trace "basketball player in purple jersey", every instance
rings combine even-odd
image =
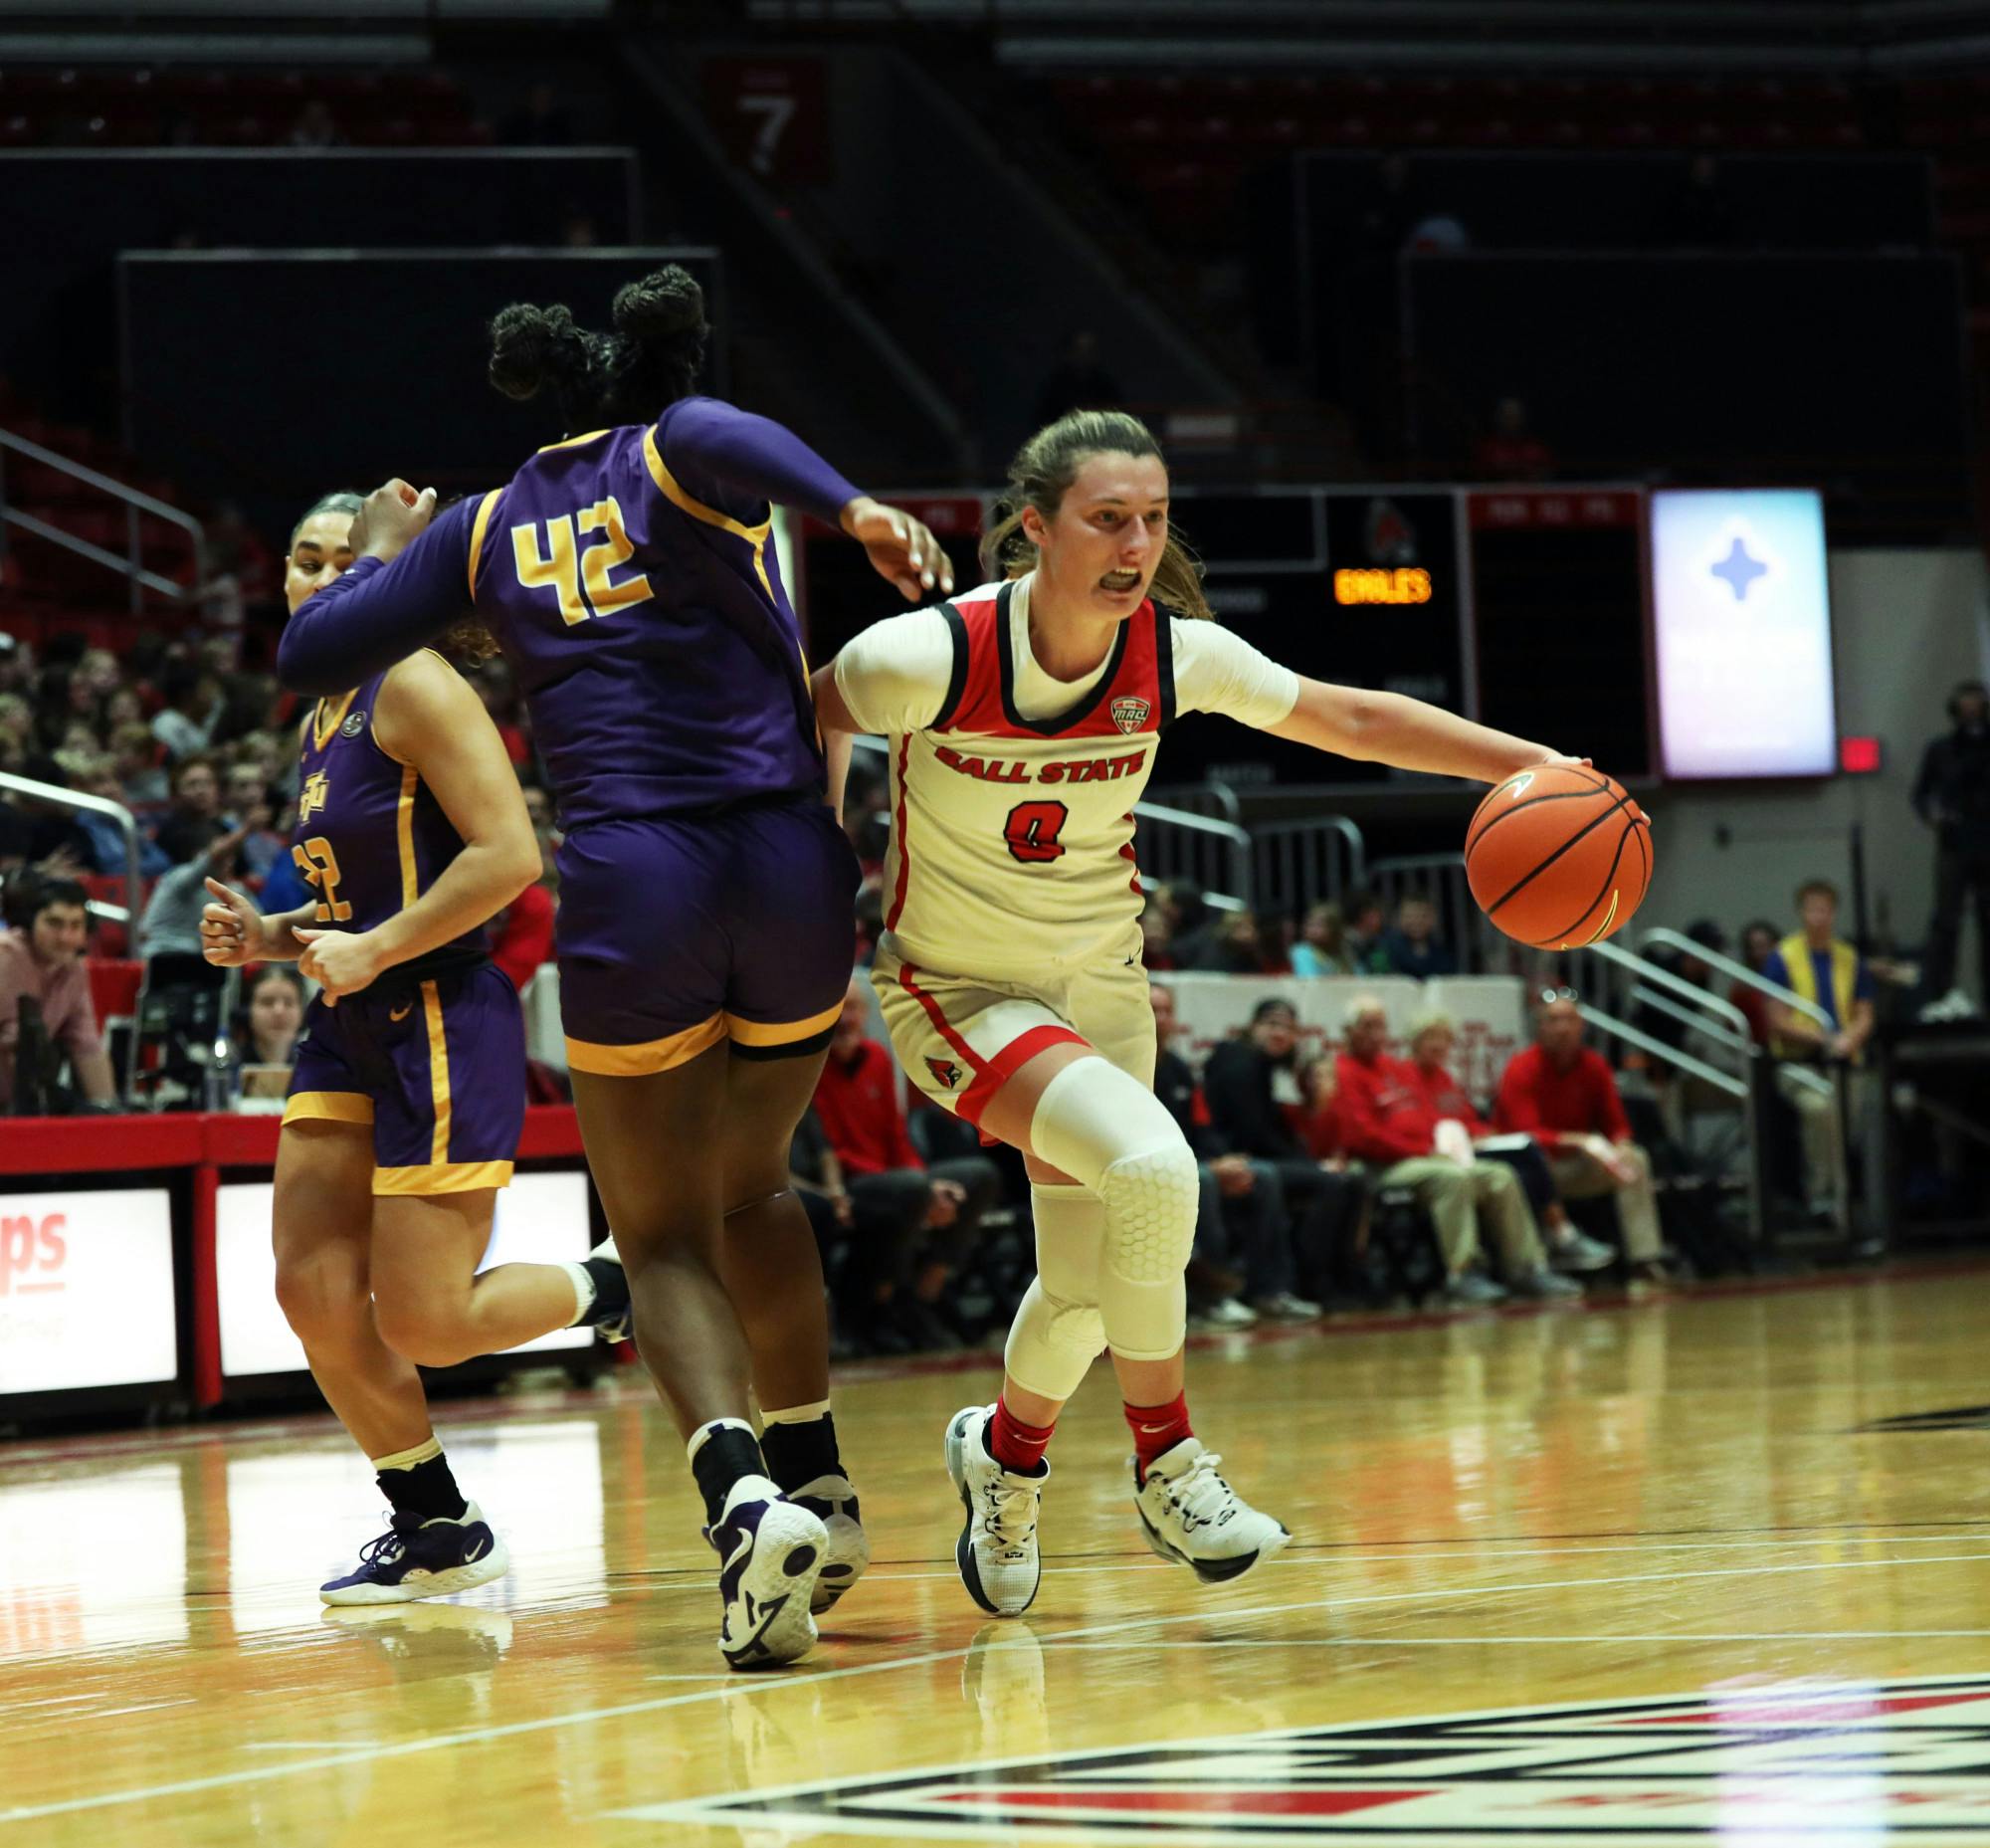
[[[273,1199],[278,1296],[327,1401],[372,1463],[392,1510],[389,1532],[363,1549],[357,1568],[320,1588],[327,1605],[395,1603],[468,1589],[502,1574],[508,1554],[479,1508],[462,1496],[431,1423],[417,1365],[446,1365],[577,1324],[626,1317],[627,1280],[607,1255],[568,1265],[508,1264],[475,1275],[491,1239],[497,1190],[509,1182],[524,1107],[524,1044],[518,994],[485,954],[482,926],[539,873],[538,852],[513,770],[482,702],[446,660],[424,649],[319,702],[302,726],[300,795],[292,855],[314,896],[295,912],[269,916],[214,879],[202,925],[207,960],[222,966],[289,958],[323,986],[307,1012],[281,1133]],[[321,499],[294,529],[285,586],[293,614],[349,564],[355,495]]]
[[[629,1276],[638,1344],[685,1437],[721,1566],[721,1652],[735,1669],[795,1660],[815,1641],[814,1617],[853,1583],[869,1555],[829,1414],[826,1320],[819,1258],[805,1214],[787,1186],[789,1141],[817,1081],[853,966],[857,864],[826,799],[826,764],[796,619],[771,545],[771,502],[795,506],[850,532],[909,601],[952,580],[939,548],[922,525],[863,495],[784,428],[692,392],[708,333],[697,284],[674,265],[618,292],[611,335],[582,331],[565,308],[508,308],[493,322],[492,382],[514,398],[555,390],[570,437],[531,458],[504,487],[435,514],[432,492],[406,506],[398,483],[371,496],[353,532],[357,563],[303,608],[285,635],[280,668],[289,685],[321,694],[375,671],[474,608],[498,638],[524,693],[565,825],[557,950],[569,1065],[590,1161]],[[747,1415],[755,1388],[764,1409],[764,1455]]]

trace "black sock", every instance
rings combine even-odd
[[[749,1429],[728,1425],[713,1429],[692,1460],[693,1473],[705,1505],[707,1525],[717,1525],[728,1493],[741,1477],[766,1474],[760,1448]]]
[[[792,1492],[821,1476],[842,1474],[832,1414],[824,1413],[821,1417],[802,1423],[785,1422],[766,1425],[760,1441],[769,1476],[786,1492]]]
[[[458,1488],[445,1453],[411,1466],[383,1471],[376,1476],[376,1485],[397,1513],[417,1514],[421,1519],[461,1519],[469,1506]]]

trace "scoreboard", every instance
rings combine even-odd
[[[1173,528],[1203,560],[1210,606],[1224,624],[1305,677],[1410,695],[1494,725],[1607,761],[1620,777],[1652,770],[1644,494],[1640,489],[1271,488],[1255,491],[1201,491],[1182,485],[1172,496]],[[1187,715],[1169,732],[1156,773],[1157,787],[1218,777],[1235,785],[1381,784],[1406,780],[1386,767],[1330,757],[1211,716]],[[857,629],[904,607],[851,542],[805,520],[792,540],[792,568],[815,662],[827,661]],[[950,554],[960,588],[983,581],[974,550],[993,496],[884,496],[926,520]]]

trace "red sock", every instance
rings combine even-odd
[[[1165,1404],[1152,1406],[1123,1405],[1124,1415],[1133,1435],[1138,1469],[1142,1481],[1148,1465],[1192,1433],[1184,1392]]]
[[[1054,1432],[1054,1426],[1036,1427],[1022,1423],[1009,1411],[1005,1399],[998,1397],[994,1415],[986,1429],[986,1445],[991,1457],[1009,1471],[1026,1474],[1034,1472],[1043,1459]]]

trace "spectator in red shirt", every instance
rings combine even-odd
[[[884,1318],[921,1347],[956,1346],[960,1340],[941,1316],[947,1282],[978,1239],[980,1221],[999,1191],[999,1171],[986,1155],[969,1155],[927,1164],[912,1142],[896,1087],[896,1065],[888,1048],[869,1037],[871,1006],[868,984],[860,979],[851,983],[813,1104],[836,1160],[858,1238],[891,1240],[903,1255],[884,1281],[890,1291],[877,1306]]]
[[[1550,1168],[1539,1145],[1528,1136],[1501,1136],[1480,1114],[1475,1103],[1449,1069],[1456,1040],[1456,1024],[1446,1013],[1432,1011],[1411,1023],[1409,1072],[1436,1118],[1462,1124],[1479,1153],[1513,1166],[1540,1225],[1551,1263],[1559,1271],[1584,1272],[1606,1268],[1616,1256],[1610,1248],[1586,1237],[1570,1220],[1555,1191]]]
[[[1379,1185],[1412,1188],[1434,1223],[1447,1273],[1444,1301],[1461,1307],[1499,1303],[1510,1293],[1545,1300],[1578,1296],[1580,1288],[1548,1269],[1537,1225],[1512,1168],[1476,1158],[1463,1129],[1444,1129],[1407,1065],[1386,1055],[1387,1019],[1380,1000],[1365,999],[1355,1002],[1346,1026],[1346,1047],[1337,1060],[1337,1112],[1348,1153],[1380,1167]],[[1497,1243],[1508,1286],[1505,1290],[1473,1268],[1481,1253],[1480,1221],[1488,1223]]]
[[[541,879],[523,890],[493,923],[491,934],[491,959],[507,975],[520,993],[552,954],[555,930],[557,875],[553,856],[556,843],[550,830],[542,829],[537,831],[542,870]]]
[[[1615,1196],[1624,1248],[1634,1283],[1664,1283],[1661,1235],[1649,1157],[1636,1143],[1611,1070],[1601,1055],[1583,1045],[1585,1027],[1572,992],[1561,990],[1544,995],[1536,1013],[1537,1044],[1516,1054],[1501,1075],[1493,1117],[1499,1130],[1528,1133],[1545,1149],[1557,1191],[1565,1198]]]

